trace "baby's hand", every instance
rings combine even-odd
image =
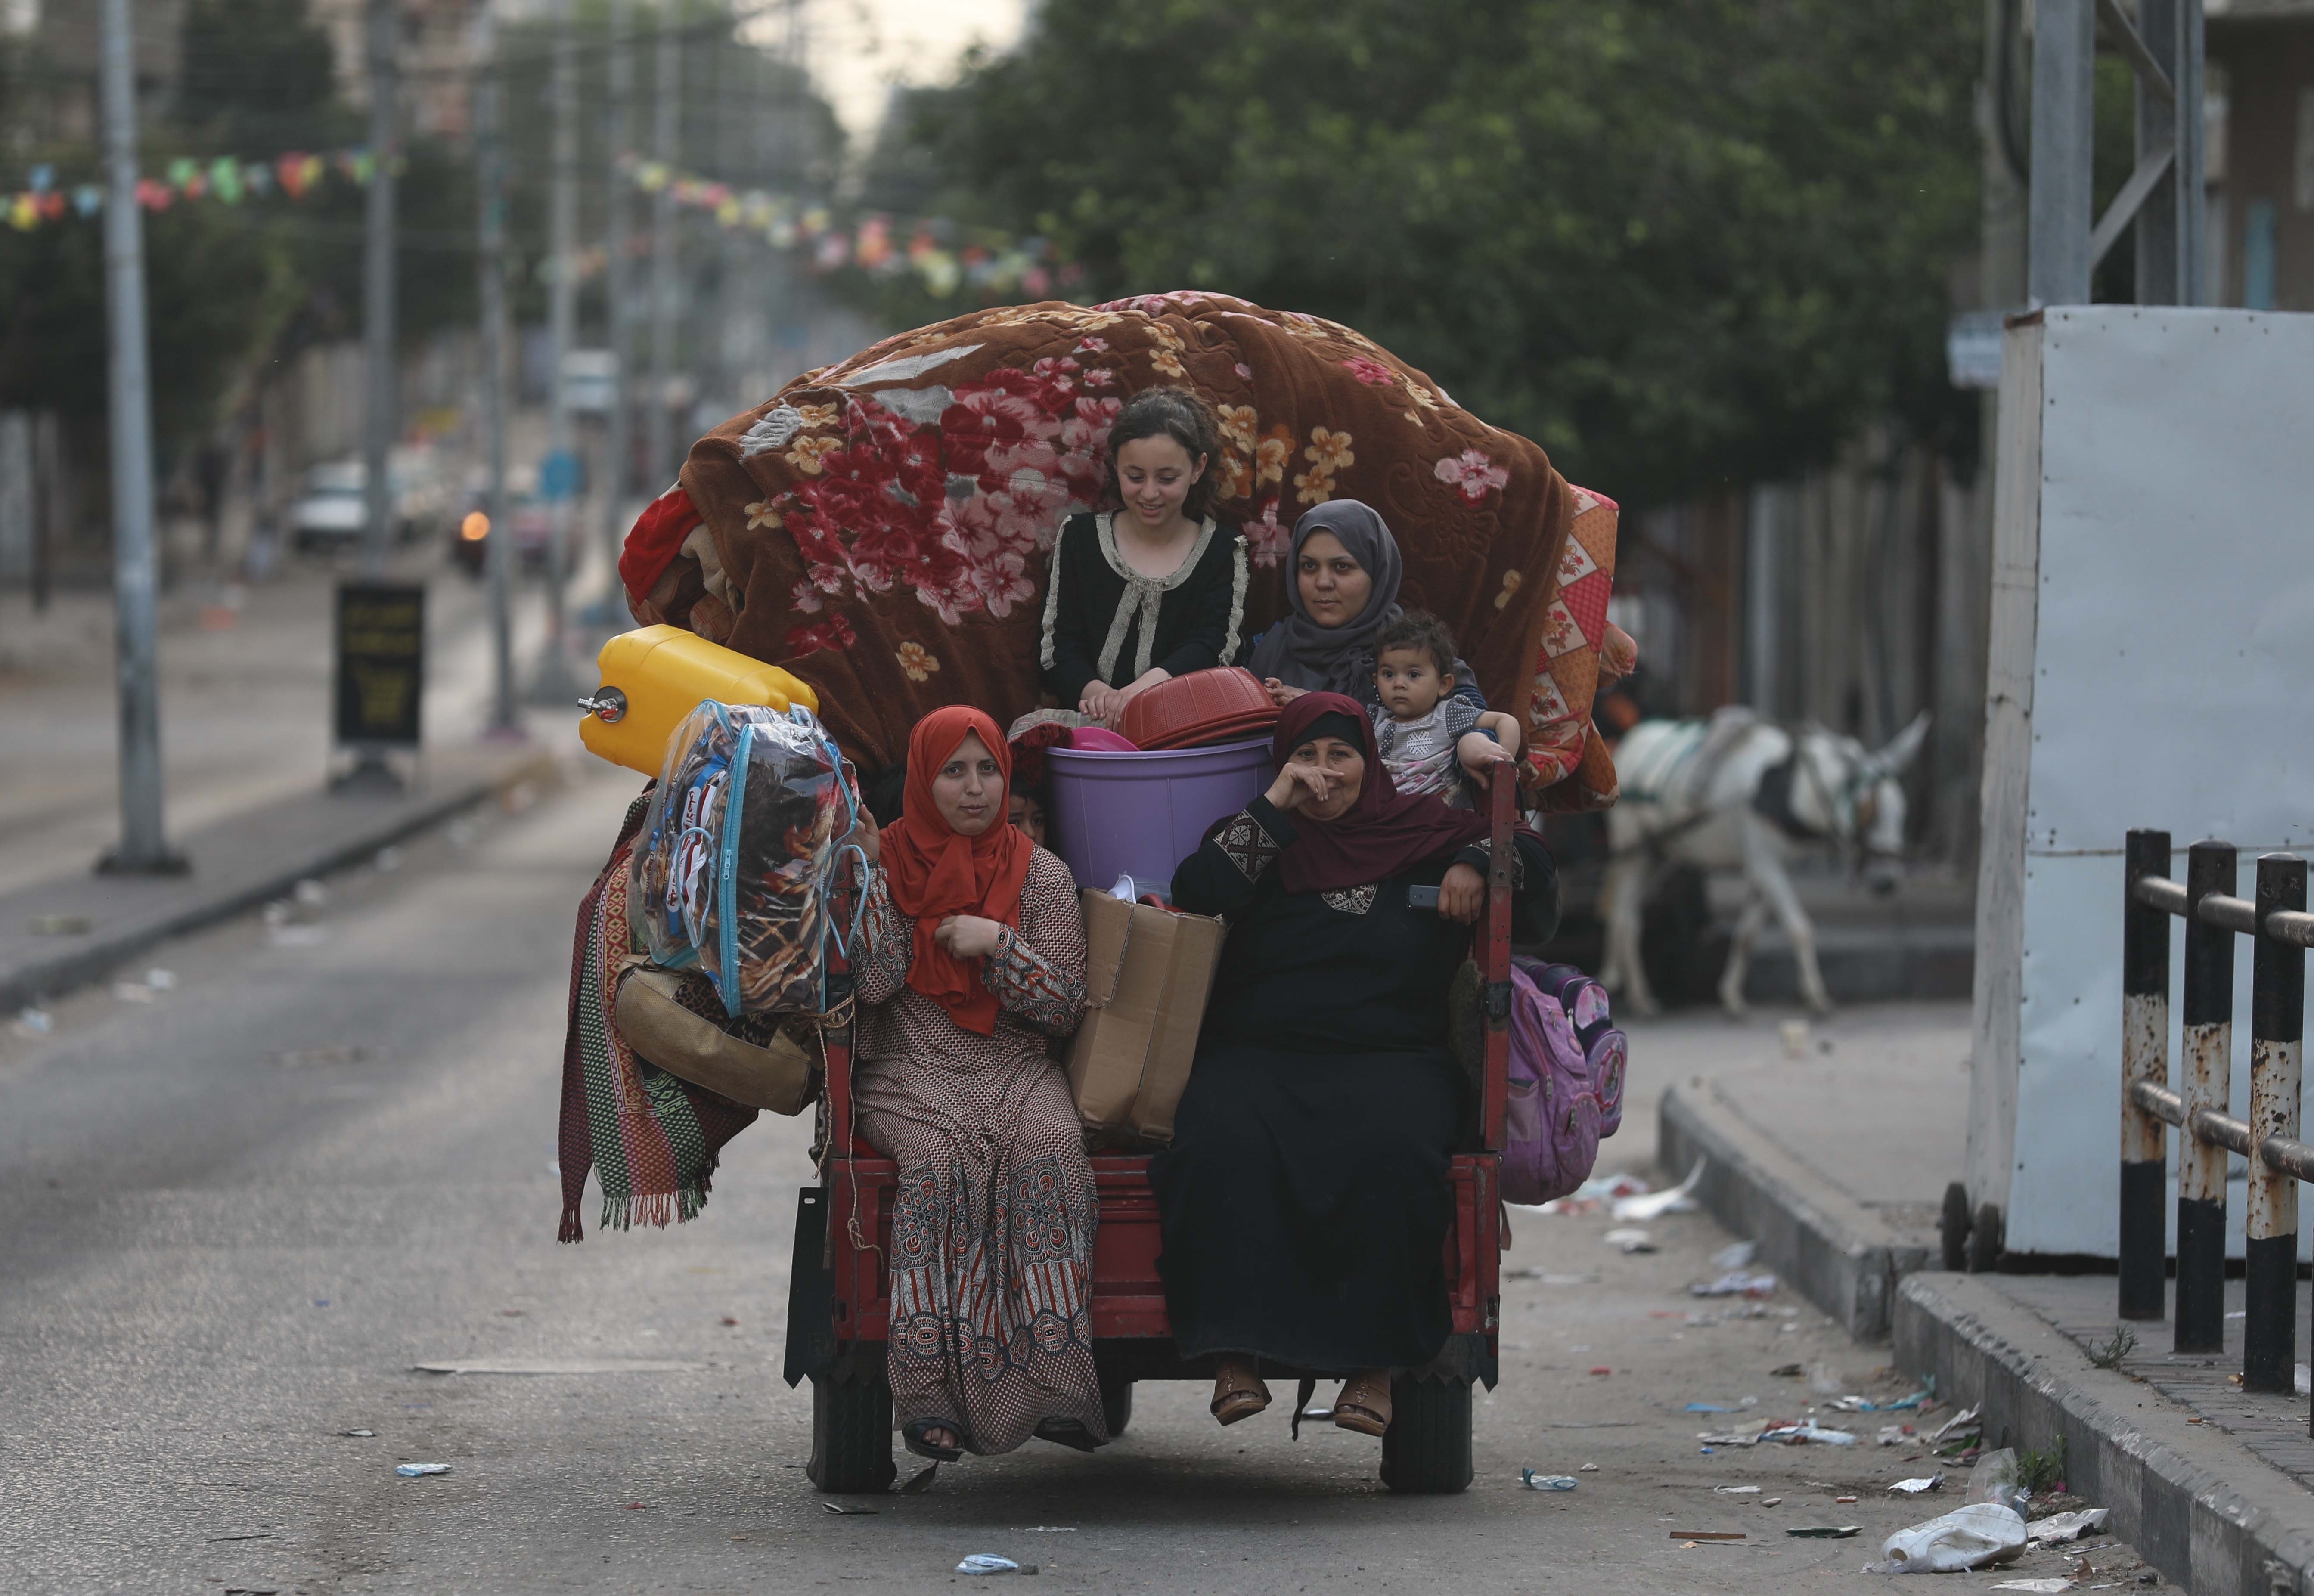
[[[1487,735],[1474,731],[1463,735],[1457,742],[1457,756],[1462,767],[1472,775],[1483,778],[1493,765],[1511,761],[1515,756]]]
[[[1263,678],[1263,684],[1274,702],[1282,709],[1303,693],[1303,690],[1285,685],[1278,678]]]

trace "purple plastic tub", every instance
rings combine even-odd
[[[1051,747],[1047,750],[1052,848],[1070,868],[1080,887],[1107,888],[1128,873],[1144,890],[1164,888],[1179,862],[1196,851],[1212,822],[1234,813],[1264,790],[1271,779],[1271,737],[1265,736],[1250,740],[1186,750],[1110,753]]]

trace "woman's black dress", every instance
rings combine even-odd
[[[1486,869],[1481,849],[1438,858],[1400,877],[1346,892],[1287,894],[1276,876],[1276,857],[1294,837],[1293,819],[1259,798],[1179,867],[1172,884],[1177,907],[1229,918],[1231,928],[1171,1145],[1150,1165],[1165,1235],[1161,1265],[1177,1348],[1186,1357],[1231,1351],[1319,1372],[1422,1364],[1436,1355],[1451,1330],[1442,1254],[1452,1217],[1447,1158],[1462,1131],[1466,1087],[1447,1047],[1447,988],[1471,946],[1471,929],[1408,906],[1408,886],[1437,884],[1456,856]],[[1548,936],[1558,904],[1554,866],[1539,842],[1521,836],[1518,901],[1523,935]]]
[[[1184,563],[1168,578],[1150,578],[1132,570],[1116,547],[1112,516],[1082,514],[1064,523],[1050,560],[1039,659],[1042,683],[1063,709],[1075,710],[1091,681],[1122,688],[1155,666],[1177,676],[1237,663],[1249,578],[1247,549],[1240,532],[1206,521]]]

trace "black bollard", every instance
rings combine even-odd
[[[2305,950],[2296,943],[2266,933],[2267,917],[2277,911],[2303,911],[2307,896],[2307,864],[2293,855],[2271,852],[2257,860],[2252,1008],[2243,1384],[2245,1390],[2292,1392],[2297,1286],[2298,1179],[2295,1174],[2269,1168],[2261,1152],[2270,1136],[2296,1142],[2300,1135]]]
[[[2199,911],[2205,897],[2232,895],[2237,881],[2237,850],[2223,842],[2202,842],[2189,848],[2184,952],[2182,1064],[2186,1124],[2181,1132],[2177,1234],[2177,1284],[2174,1349],[2178,1354],[2221,1353],[2223,1336],[2227,1150],[2194,1133],[2193,1113],[2204,1108],[2221,1115],[2229,1112],[2234,932],[2203,921]]]
[[[2166,1312],[2166,1123],[2133,1102],[2130,1088],[2141,1079],[2166,1088],[2168,1079],[2170,928],[2168,912],[2137,902],[2136,884],[2146,877],[2167,877],[2173,860],[2170,836],[2164,831],[2132,830],[2126,836],[2123,966],[2123,1030],[2118,1316],[2124,1319],[2159,1320]]]

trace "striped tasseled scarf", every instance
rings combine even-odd
[[[582,1239],[581,1207],[588,1168],[596,1168],[602,1198],[602,1226],[624,1230],[638,1221],[658,1226],[690,1220],[703,1208],[721,1146],[755,1119],[757,1111],[675,1077],[636,1057],[612,1025],[617,978],[630,946],[627,910],[631,846],[648,808],[649,789],[630,807],[611,857],[581,904],[577,923],[564,1060],[559,1145],[563,1204],[558,1239],[567,1243]]]

